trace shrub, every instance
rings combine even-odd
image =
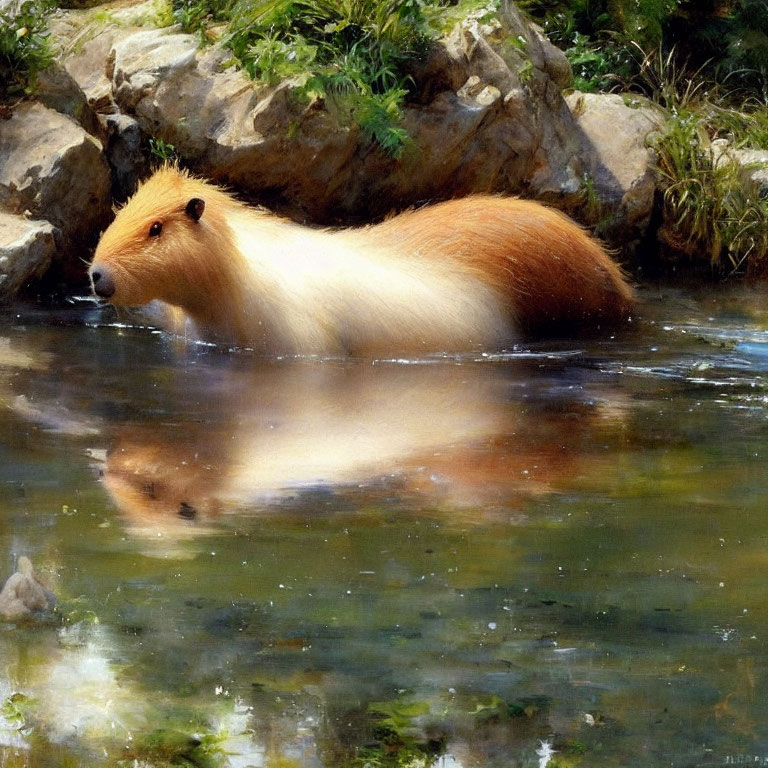
[[[636,74],[638,68],[637,49],[651,50],[659,46],[662,40],[665,23],[677,10],[680,0],[577,0],[567,3],[550,0],[520,0],[519,4],[542,25],[550,40],[563,49],[573,68],[575,88],[585,91],[608,90],[628,81]]]
[[[694,71],[705,70],[709,79],[732,86],[738,85],[764,97],[768,91],[768,4],[763,0],[707,0],[703,2],[687,2],[683,0],[575,0],[571,2],[556,0],[519,0],[519,4],[542,25],[551,40],[565,51],[573,66],[577,87],[584,90],[608,89],[618,81],[625,85],[637,72],[643,58],[636,55],[637,48],[646,52],[660,49],[664,57],[675,48],[681,61]]]
[[[768,93],[768,4],[763,0],[710,0],[702,3],[687,3],[676,17],[671,19],[666,30],[666,39],[669,46],[677,44],[696,67],[706,64],[709,77],[731,88],[746,89],[765,98]]]
[[[712,138],[725,137],[732,148],[768,146],[768,114],[766,76],[768,72],[768,4],[763,0],[708,0],[699,4],[677,0],[577,0],[567,3],[551,0],[521,0],[521,4],[544,28],[551,40],[565,50],[574,70],[574,86],[581,90],[607,90],[617,88],[642,92],[668,113],[667,128],[655,142],[665,218],[660,237],[671,247],[695,260],[703,258],[719,270],[745,268],[766,272],[762,263],[768,255],[768,200],[753,197],[744,189],[742,167],[713,151]],[[753,95],[744,101],[744,89]]]
[[[47,29],[48,17],[54,7],[46,0],[24,0],[15,11],[12,4],[8,10],[0,13],[0,101],[18,99],[30,94],[33,90],[37,73],[44,69],[52,62],[53,56],[48,39]]]

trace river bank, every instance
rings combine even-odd
[[[99,233],[110,220],[112,203],[123,201],[153,166],[171,159],[227,186],[237,194],[304,223],[335,226],[373,221],[413,205],[482,191],[532,197],[564,209],[618,250],[618,259],[640,277],[693,263],[718,274],[761,272],[768,217],[764,194],[768,154],[731,136],[713,139],[669,97],[666,103],[634,93],[586,93],[574,90],[571,62],[513,2],[457,7],[407,63],[401,89],[371,87],[368,101],[350,100],[342,87],[335,91],[316,73],[318,52],[262,48],[257,79],[236,56],[224,25],[207,24],[205,46],[198,31],[184,32],[172,7],[152,0],[139,4],[109,3],[90,10],[58,10],[46,16],[46,28],[17,27],[18,40],[47,35],[52,56],[24,89],[6,93],[0,125],[0,296],[5,302],[22,293],[83,291],[85,266]],[[692,161],[712,184],[704,189],[698,178],[682,183]],[[309,59],[286,76],[283,70],[300,54]],[[265,72],[268,54],[277,64]],[[687,224],[692,211],[702,219]]]

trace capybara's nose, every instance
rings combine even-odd
[[[111,271],[106,265],[94,264],[91,268],[90,272],[94,293],[101,298],[108,299],[115,293],[115,288],[114,281],[112,277]]]

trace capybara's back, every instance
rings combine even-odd
[[[600,243],[563,213],[532,201],[492,196],[471,196],[420,209],[394,217],[375,228],[383,238],[391,238],[391,246],[421,253],[424,257],[454,261],[503,294],[520,329],[527,332],[561,331],[614,324],[627,318],[634,304],[634,293],[620,269]]]

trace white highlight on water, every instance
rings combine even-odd
[[[552,749],[552,743],[549,741],[540,741],[540,745],[536,752],[536,754],[539,758],[538,768],[546,768],[556,751]]]

